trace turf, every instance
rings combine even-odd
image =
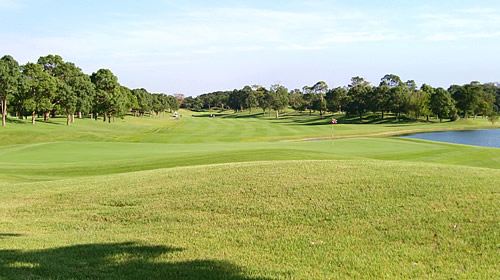
[[[386,136],[418,131],[485,128],[496,128],[483,119],[443,123],[435,122],[418,122],[372,119],[363,124],[356,124],[343,116],[335,116],[343,122],[332,129],[328,118],[288,113],[278,120],[254,113],[217,113],[217,118],[208,118],[207,113],[182,112],[184,118],[126,118],[110,124],[86,119],[78,120],[70,127],[64,125],[65,119],[57,119],[32,125],[26,120],[11,120],[0,132],[0,279],[159,279],[282,279],[387,278],[496,278],[500,275],[498,252],[500,149],[468,146]],[[300,139],[324,139],[320,141],[295,141]]]
[[[167,169],[44,183],[14,184],[1,189],[0,227],[9,234],[0,239],[0,276],[10,279],[41,278],[70,278],[135,279],[139,278],[220,279],[288,278],[301,279],[364,278],[456,278],[481,279],[498,277],[498,181],[500,170],[390,161],[350,160],[293,161],[238,163]]]

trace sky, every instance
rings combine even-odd
[[[418,85],[426,83],[436,87],[447,87],[452,84],[465,84],[471,81],[500,82],[500,1],[449,1],[445,0],[397,1],[333,1],[257,0],[249,1],[183,0],[132,1],[0,0],[0,56],[11,55],[21,64],[37,61],[39,57],[54,54],[61,55],[65,61],[73,62],[88,74],[103,68],[110,69],[118,78],[120,83],[130,88],[144,88],[150,91],[170,94],[181,93],[190,96],[221,90],[230,90],[256,84],[268,87],[276,82],[292,90],[324,80],[330,87],[347,86],[353,76],[360,76],[377,86],[384,74],[396,74],[404,80],[415,80]]]

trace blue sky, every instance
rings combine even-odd
[[[56,1],[0,0],[0,55],[9,54],[22,64],[48,54],[60,54],[64,60],[73,62],[90,74],[101,68],[107,68],[117,75],[120,83],[130,88],[145,87],[149,92],[178,93],[193,95],[219,90],[230,90],[248,85],[258,84],[268,87],[276,82],[291,89],[298,88],[323,80],[331,87],[347,85],[353,76],[361,76],[376,85],[384,74],[395,73],[405,80],[413,79],[419,84],[447,87],[451,84],[463,84],[472,81],[489,82],[500,81],[500,1],[293,1],[177,1],[169,0],[147,1]]]

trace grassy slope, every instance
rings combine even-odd
[[[332,137],[332,128],[328,125],[317,125],[324,121],[315,116],[286,116],[281,120],[265,119],[244,113],[220,116],[213,119],[201,116],[184,118],[179,121],[168,118],[129,118],[110,124],[88,120],[79,120],[70,127],[63,126],[64,119],[57,119],[49,123],[40,122],[33,126],[26,122],[17,124],[11,123],[0,135],[0,183],[36,181],[84,176],[120,173],[169,167],[231,162],[294,159],[340,159],[365,158],[434,162],[494,168],[500,168],[500,149],[480,148],[417,140],[386,138],[362,138],[312,142],[280,142],[276,140],[318,137]],[[489,123],[483,120],[452,123],[389,123],[385,124],[341,125],[335,126],[334,137],[343,136],[367,135],[381,133],[400,133],[405,131],[479,127],[492,127]],[[191,113],[184,112],[185,117]]]
[[[374,137],[307,142],[279,142],[283,140],[310,138],[331,138],[332,132],[327,119],[289,114],[279,121],[240,113],[213,118],[185,116],[182,120],[129,118],[112,124],[79,119],[72,127],[65,127],[63,118],[33,126],[24,122],[9,123],[0,135],[0,278],[50,278],[57,274],[62,278],[159,278],[161,274],[186,279],[210,278],[214,279],[285,278],[391,278],[430,277],[497,278],[499,273],[495,252],[498,242],[498,183],[500,176],[500,149],[474,147],[418,140]],[[344,124],[335,126],[335,136],[353,136],[428,130],[493,127],[484,120],[467,121],[452,123],[420,123]]]
[[[49,278],[55,275],[65,278],[135,279],[139,278],[222,279],[285,278],[303,279],[362,278],[462,278],[473,279],[498,278],[498,198],[499,170],[389,161],[337,160],[333,161],[298,161],[241,163],[156,170],[109,176],[58,181],[50,184],[36,183],[11,185],[0,189],[0,227],[4,233],[17,234],[0,236],[0,278]]]

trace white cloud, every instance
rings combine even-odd
[[[422,14],[417,17],[421,22],[417,25],[427,40],[436,41],[451,41],[471,39],[488,39],[500,37],[500,11],[492,8],[473,8],[469,9],[454,10],[444,13],[438,13],[440,12]]]
[[[156,52],[182,49],[186,53],[191,52],[195,54],[211,54],[221,52],[241,52],[271,50],[305,50],[324,49],[339,43],[348,43],[366,41],[376,41],[393,40],[399,37],[397,33],[384,27],[384,23],[364,13],[357,11],[340,12],[336,15],[320,12],[292,12],[247,8],[214,8],[209,9],[189,11],[182,19],[156,19],[119,23],[107,26],[97,26],[92,30],[102,30],[97,33],[83,35],[101,39],[101,44],[110,49],[126,49],[130,54],[137,50],[137,55],[146,52]]]

